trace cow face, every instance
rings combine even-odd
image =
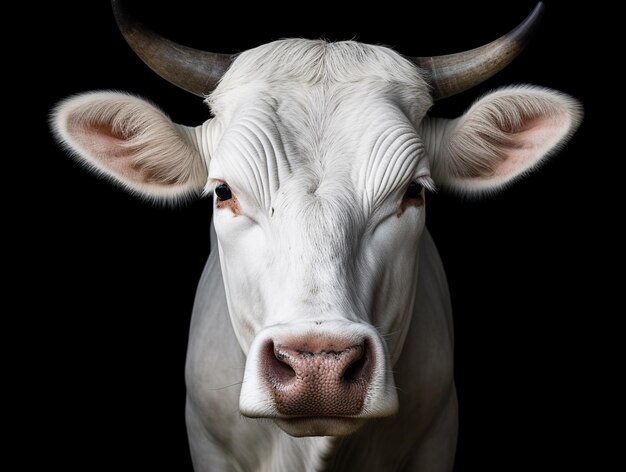
[[[249,417],[271,418],[292,436],[348,434],[369,418],[391,415],[398,409],[392,367],[400,355],[415,303],[414,294],[418,278],[419,242],[425,223],[425,189],[437,185],[471,193],[497,190],[535,166],[571,134],[581,119],[577,102],[555,91],[526,87],[502,89],[484,97],[456,120],[432,119],[425,116],[432,103],[429,89],[419,69],[389,49],[350,42],[329,44],[321,41],[283,40],[243,53],[234,62],[208,101],[216,117],[195,129],[175,125],[155,107],[131,96],[111,93],[90,94],[70,99],[58,107],[52,122],[58,135],[81,159],[137,193],[167,200],[202,191],[214,193],[214,220],[223,277],[233,329],[247,358],[240,399],[240,411]]]
[[[248,416],[279,418],[282,426],[293,434],[325,434],[348,431],[362,418],[392,414],[398,404],[390,366],[399,354],[409,324],[417,278],[418,242],[425,223],[424,187],[431,186],[429,159],[415,127],[431,104],[427,86],[414,68],[383,49],[366,49],[352,42],[329,46],[323,42],[291,41],[248,52],[238,59],[210,100],[217,117],[214,125],[223,131],[210,158],[209,187],[215,194],[215,224],[231,320],[241,346],[248,356],[240,404],[241,411]],[[293,55],[306,56],[310,67],[295,77]],[[264,58],[271,53],[280,58],[263,68]],[[395,77],[383,71],[385,63],[394,63]],[[358,50],[372,57],[353,59]],[[314,60],[324,53],[329,62]],[[324,417],[312,425],[308,418]],[[340,63],[347,71],[337,70]]]

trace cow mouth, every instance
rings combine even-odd
[[[322,436],[343,436],[351,434],[361,427],[367,420],[364,418],[338,417],[296,417],[294,418],[275,418],[274,421],[280,428],[288,434],[295,437]]]

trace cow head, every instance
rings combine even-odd
[[[207,99],[215,117],[194,129],[175,124],[152,104],[133,96],[110,92],[84,94],[62,102],[55,111],[52,122],[58,138],[83,162],[143,197],[171,201],[194,194],[214,194],[214,222],[232,327],[247,358],[239,408],[245,416],[273,419],[291,435],[343,435],[352,431],[369,418],[391,415],[398,409],[392,365],[399,358],[415,302],[420,237],[425,226],[425,190],[440,186],[471,193],[496,191],[536,166],[568,138],[581,120],[580,106],[573,99],[551,90],[522,86],[500,89],[479,99],[465,114],[455,120],[433,119],[426,116],[434,98],[450,95],[480,82],[507,64],[523,45],[535,24],[539,10],[510,34],[478,50],[439,58],[406,59],[389,49],[357,43],[302,40],[277,41],[240,54],[236,59],[177,46],[135,26],[116,4],[117,19],[130,44],[155,70],[185,89],[204,95],[220,82]]]

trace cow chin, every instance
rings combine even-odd
[[[322,436],[345,436],[351,434],[361,427],[367,420],[360,418],[323,418],[305,417],[303,418],[297,418],[287,419],[283,418],[274,420],[277,425],[288,434],[295,437]]]

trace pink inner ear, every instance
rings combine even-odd
[[[115,172],[117,174],[137,182],[145,182],[147,179],[140,167],[135,166],[132,161],[133,151],[128,145],[128,140],[133,136],[126,136],[119,130],[114,129],[109,122],[86,122],[79,120],[71,120],[68,124],[69,131],[80,144],[84,148],[89,149],[91,154],[96,158],[100,165]]]
[[[557,115],[537,116],[525,120],[517,130],[507,130],[508,143],[500,148],[502,160],[495,162],[493,176],[504,177],[518,174],[531,167],[558,141],[562,134],[564,115]]]

